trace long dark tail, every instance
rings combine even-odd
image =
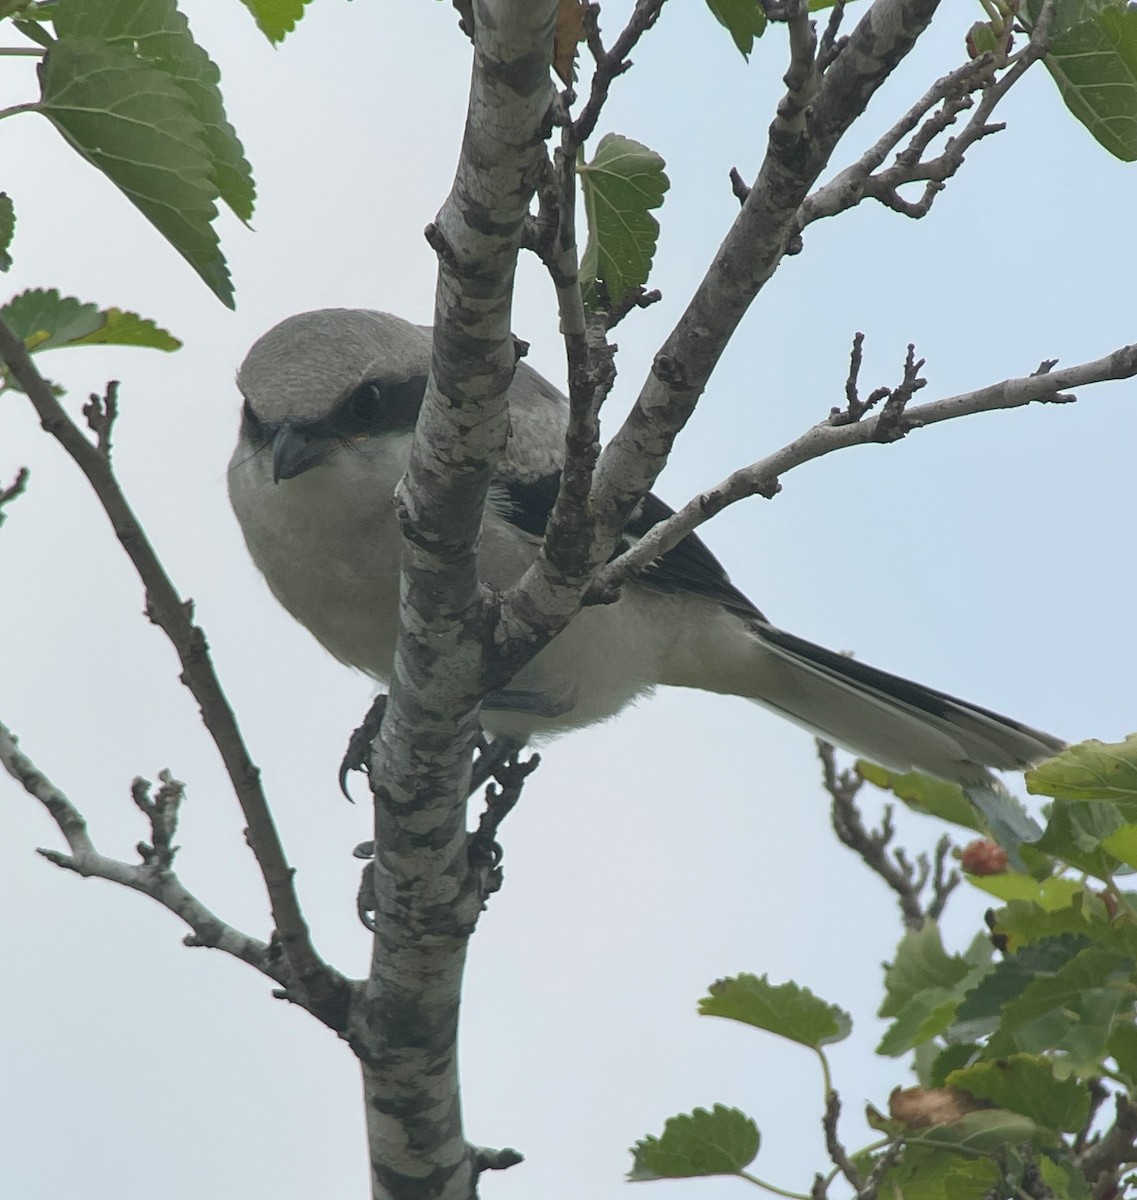
[[[841,655],[772,626],[756,626],[759,637],[791,668],[800,671],[802,691],[811,695],[811,704],[799,714],[785,709],[787,715],[810,726],[818,733],[891,767],[921,770],[962,783],[978,782],[986,773],[976,769],[1021,770],[1064,749],[1064,741],[992,711]],[[817,721],[826,711],[834,714],[828,730]]]

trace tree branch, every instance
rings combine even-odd
[[[176,828],[176,812],[184,787],[165,772],[158,799],[151,800],[147,782],[136,779],[131,789],[137,805],[150,820],[152,844],[140,843],[141,864],[132,864],[102,855],[96,849],[83,816],[62,791],[48,779],[18,747],[18,740],[7,727],[0,723],[0,762],[12,777],[47,810],[68,844],[70,855],[42,848],[38,852],[47,860],[78,875],[108,880],[149,896],[185,922],[193,932],[185,938],[185,945],[216,948],[250,965],[278,983],[287,985],[291,974],[278,946],[255,939],[225,923],[184,887],[171,867],[174,850],[170,842]]]
[[[755,183],[690,304],[658,354],[629,417],[603,451],[596,470],[590,506],[589,552],[579,560],[579,569],[567,574],[543,551],[516,586],[502,598],[490,682],[508,677],[573,616],[593,576],[609,557],[630,511],[652,484],[665,463],[676,435],[690,416],[719,357],[749,305],[774,272],[794,235],[795,215],[844,133],[883,81],[911,49],[936,10],[939,0],[877,0],[858,24],[842,51],[817,83],[815,71],[803,71],[802,34],[794,40],[786,92],[769,132],[766,155]]]
[[[399,631],[390,694],[370,773],[375,798],[374,945],[370,976],[351,1015],[349,1040],[363,1067],[373,1197],[470,1200],[478,1172],[495,1154],[470,1147],[462,1130],[456,1048],[459,997],[466,947],[482,907],[481,874],[468,860],[464,802],[478,726],[478,702],[487,688],[483,668],[486,601],[478,580],[476,554],[488,484],[509,432],[505,397],[516,363],[510,316],[514,274],[531,198],[542,177],[554,95],[550,76],[556,0],[476,0],[473,6],[474,54],[468,117],[452,190],[426,234],[439,259],[431,372],[406,474],[395,499],[404,538]]]
[[[864,782],[851,771],[837,771],[834,746],[817,739],[816,746],[823,769],[823,784],[831,799],[831,818],[833,827],[840,841],[855,852],[896,894],[906,928],[919,931],[926,919],[936,919],[941,915],[948,897],[962,879],[958,872],[943,870],[952,844],[946,835],[937,843],[933,868],[926,856],[920,855],[914,865],[900,847],[887,854],[894,836],[891,807],[886,805],[880,829],[869,832],[855,799]],[[930,880],[932,884],[932,895],[926,907],[921,896]]]
[[[895,211],[916,219],[927,215],[936,196],[963,165],[965,153],[977,141],[1005,127],[989,121],[996,107],[1027,70],[1046,53],[1048,30],[1053,11],[1053,3],[1046,5],[1024,49],[1010,59],[999,60],[992,52],[981,55],[939,79],[863,156],[804,201],[798,220],[799,230],[818,219],[844,212],[869,195]],[[961,132],[947,141],[940,155],[929,159],[924,157],[931,143],[955,122],[960,113],[974,106],[973,95],[982,91],[982,98]],[[919,201],[908,201],[898,191],[903,185],[922,181],[927,184]],[[885,159],[895,151],[894,165],[882,170]],[[911,138],[904,150],[897,150],[904,138]]]
[[[887,407],[867,417],[868,403],[862,404],[860,419],[848,419],[850,409],[832,411],[831,416],[773,454],[735,472],[715,486],[692,499],[668,519],[652,528],[636,545],[598,573],[594,587],[601,596],[607,594],[623,580],[643,570],[699,526],[730,505],[758,494],[771,499],[780,489],[780,477],[793,468],[848,446],[896,439],[910,431],[976,413],[1013,409],[1032,403],[1068,403],[1074,399],[1064,389],[1137,375],[1137,344],[1131,344],[1093,361],[1053,371],[1053,361],[1044,362],[1035,373],[913,407],[905,407],[901,415]]]
[[[589,98],[571,128],[572,139],[577,147],[583,144],[594,130],[614,79],[632,66],[627,57],[644,33],[654,25],[663,6],[664,0],[638,0],[627,24],[609,50],[605,51],[597,24],[600,7],[593,5],[586,19],[589,46],[595,60]]]
[[[2,510],[25,492],[30,473],[26,467],[20,467],[11,485],[0,489],[0,525],[2,525],[7,514]]]
[[[146,614],[165,634],[177,652],[182,668],[180,679],[198,701],[205,727],[217,747],[247,823],[246,837],[261,871],[288,975],[286,982],[291,997],[329,1025],[342,1024],[348,983],[316,954],[293,884],[293,876],[260,783],[259,770],[251,759],[213,666],[204,632],[192,621],[192,602],[181,600],[122,492],[111,467],[109,453],[110,411],[105,402],[94,426],[100,443],[93,445],[72,421],[34,364],[21,339],[0,320],[0,355],[37,411],[43,428],[60,443],[88,480],[146,591]],[[113,389],[107,391],[113,405]]]
[[[1115,1120],[1111,1127],[1079,1156],[1078,1164],[1090,1185],[1096,1200],[1101,1197],[1116,1195],[1116,1191],[1110,1189],[1110,1184],[1115,1182],[1121,1168],[1137,1161],[1137,1106],[1124,1094],[1118,1093],[1115,1098]]]

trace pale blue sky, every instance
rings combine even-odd
[[[750,1110],[764,1132],[757,1173],[800,1190],[823,1165],[820,1076],[809,1053],[693,1012],[708,982],[743,969],[797,980],[854,1013],[854,1040],[831,1055],[856,1146],[863,1101],[883,1104],[901,1069],[872,1059],[880,967],[900,933],[892,900],[831,835],[809,737],[742,701],[667,693],[608,724],[553,744],[505,831],[506,881],[474,937],[462,1022],[465,1105],[472,1140],[522,1149],[528,1164],[483,1182],[486,1197],[609,1200],[626,1194],[627,1145],[675,1112],[720,1101]],[[39,285],[151,315],[187,341],[177,356],[120,350],[63,351],[42,364],[79,401],[111,376],[123,380],[116,454],[120,474],[179,587],[193,598],[269,789],[322,952],[349,973],[364,969],[368,941],[353,916],[358,867],[349,848],[368,834],[368,814],[338,797],[334,767],[372,692],[279,610],[248,561],[224,494],[224,470],[236,428],[235,369],[249,343],[283,315],[325,305],[365,305],[430,320],[434,258],[420,235],[448,190],[464,111],[468,50],[445,3],[315,1],[298,32],[276,51],[262,41],[240,4],[186,0],[194,31],[221,66],[228,107],[259,180],[255,233],[221,220],[239,303],[227,313],[116,192],[32,115],[0,123],[0,162],[20,220],[6,292]],[[1137,726],[1132,548],[1137,540],[1132,475],[1137,383],[1087,388],[1079,404],[982,417],[832,457],[791,474],[778,500],[737,505],[704,532],[740,587],[786,628],[1071,738],[1117,738]],[[17,984],[0,994],[0,1195],[47,1200],[81,1189],[90,1200],[148,1197],[159,1179],[164,1200],[363,1200],[366,1174],[357,1080],[349,1053],[302,1012],[271,1000],[266,981],[222,956],[181,948],[179,923],[137,895],[58,872],[31,852],[61,840],[31,799],[0,780],[0,955]],[[1004,106],[1009,131],[978,145],[925,222],[868,207],[808,230],[804,254],[785,263],[740,330],[658,488],[673,504],[797,434],[841,402],[851,336],[866,332],[865,384],[895,383],[909,340],[926,359],[927,400],[1030,371],[1046,356],[1077,363],[1134,340],[1130,230],[1137,174],[1109,158],[1070,117],[1041,69]],[[178,863],[186,883],[223,916],[263,937],[269,927],[238,813],[163,639],[141,618],[142,594],[76,471],[11,394],[0,407],[0,480],[29,464],[32,484],[0,532],[1,717],[86,814],[100,849],[125,856],[145,831],[129,803],[129,779],[167,766],[189,784]],[[784,37],[774,30],[746,65],[701,5],[671,5],[616,88],[602,128],[641,139],[666,157],[670,178],[655,282],[666,300],[620,327],[620,376],[609,421],[626,405],[735,211],[727,170],[755,171],[784,64]],[[976,9],[947,4],[927,44],[880,95],[832,167],[840,168],[958,58]],[[515,326],[539,370],[562,379],[552,293],[535,263],[522,268]],[[743,1195],[741,1182],[649,1185],[665,1197]],[[947,922],[957,946],[970,938],[984,904],[962,897]],[[28,98],[30,65],[5,62],[3,104]],[[914,849],[932,844],[938,828],[915,817],[902,824]],[[606,7],[609,34],[628,4]]]

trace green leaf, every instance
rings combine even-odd
[[[1053,911],[1069,906],[1073,897],[1083,891],[1084,885],[1081,881],[1062,876],[1053,876],[1040,880],[1023,873],[1008,871],[998,875],[988,876],[966,876],[969,882],[978,889],[1005,901],[1017,900],[1033,902],[1045,911]]]
[[[155,349],[171,352],[181,348],[182,342],[153,321],[138,314],[112,307],[101,311],[102,324],[88,335],[74,340],[71,344],[78,345],[110,344]]]
[[[1069,801],[1053,804],[1045,832],[1032,844],[1032,848],[1100,879],[1108,879],[1120,866],[1119,860],[1102,848],[1102,843],[1125,825],[1124,819],[1116,805],[1102,802]]]
[[[13,22],[17,30],[23,35],[45,49],[49,47],[54,40],[45,27],[50,21],[50,17],[46,15],[49,8],[34,4],[30,13],[26,7],[18,17],[13,15]]]
[[[62,297],[56,289],[30,289],[13,298],[0,308],[0,317],[27,345],[32,352],[72,345],[112,344],[143,347],[172,351],[182,346],[180,341],[148,319],[116,308],[100,310],[96,304],[84,303],[72,297]]]
[[[757,0],[706,0],[708,7],[718,22],[728,30],[735,44],[744,57],[748,59],[753,47],[754,39],[762,36],[767,24],[765,13]]]
[[[1018,799],[998,781],[992,780],[989,784],[964,787],[965,794],[981,814],[990,837],[1008,853],[1012,866],[1021,870],[1024,865],[1018,849],[1024,844],[1035,842],[1042,832],[1040,827]]]
[[[997,1165],[989,1159],[981,1159],[969,1161],[961,1161],[957,1159],[951,1162],[943,1177],[943,1188],[941,1194],[944,1200],[986,1200],[1000,1181],[1001,1173]]]
[[[1069,1154],[1060,1150],[1051,1150],[1039,1156],[1038,1167],[1043,1183],[1048,1187],[1056,1200],[1090,1200],[1090,1189],[1083,1173]]]
[[[1052,1061],[1038,1055],[1014,1054],[1005,1059],[979,1062],[953,1072],[947,1077],[946,1086],[964,1090],[978,1099],[990,1100],[998,1107],[1018,1113],[1049,1130],[1075,1132],[1083,1128],[1089,1116],[1090,1096],[1088,1088],[1076,1079],[1055,1079]]]
[[[908,932],[899,944],[894,962],[887,968],[885,980],[886,996],[878,1015],[895,1019],[878,1044],[876,1053],[889,1056],[898,1056],[946,1032],[952,1026],[960,1000],[992,969],[986,952],[973,954],[975,961],[944,952],[937,925],[929,921],[918,931]]]
[[[1103,1057],[1115,1018],[1123,1000],[1131,1010],[1134,998],[1133,959],[1103,948],[1091,945],[1077,954],[1051,976],[1034,979],[1001,1012],[998,1027],[987,1046],[987,1055],[1006,1055],[1016,1049],[1031,1053],[1062,1051],[1085,1063]]]
[[[885,1174],[878,1196],[887,1197],[901,1197],[905,1200],[984,1200],[991,1196],[1002,1175],[997,1164],[990,1159],[963,1160],[959,1156],[917,1145],[908,1147],[901,1162]]]
[[[580,274],[586,304],[594,308],[606,301],[617,305],[627,293],[647,282],[660,228],[650,211],[660,206],[670,182],[664,172],[665,160],[642,144],[620,135],[607,134],[601,139],[591,163],[578,166],[589,232],[588,241],[581,261]]]
[[[259,30],[273,43],[279,43],[293,30],[304,14],[305,6],[310,0],[241,0],[253,15]]]
[[[1040,977],[1052,977],[1091,943],[1088,938],[1071,934],[1045,938],[1019,949],[994,966],[966,993],[956,1012],[956,1023],[951,1032],[951,1040],[964,1042],[988,1035],[997,1027],[1001,1013],[1030,984]]]
[[[938,1055],[932,1063],[925,1086],[932,1088],[944,1087],[948,1075],[967,1066],[980,1051],[980,1047],[973,1043],[957,1043],[946,1047]]]
[[[977,21],[971,26],[966,39],[966,45],[969,54],[972,58],[976,58],[986,53],[993,53],[1001,46],[1005,44],[1005,36],[1002,29],[1003,22]]]
[[[851,1019],[847,1013],[815,996],[809,990],[791,982],[780,985],[771,985],[765,976],[759,978],[751,974],[742,974],[736,977],[719,980],[709,988],[711,994],[699,1001],[699,1014],[725,1017],[763,1029],[813,1049],[843,1040],[851,1032]]]
[[[931,988],[911,999],[898,1013],[876,1048],[876,1053],[883,1056],[896,1057],[928,1042],[947,1031],[952,1025],[961,997],[954,992],[941,988]]]
[[[916,772],[897,773],[865,760],[857,760],[854,769],[861,778],[892,793],[913,811],[932,816],[981,832],[986,832],[986,828],[960,786]]]
[[[163,71],[182,90],[191,111],[201,126],[201,137],[212,165],[211,178],[217,193],[246,224],[252,216],[255,192],[251,169],[235,131],[226,117],[219,85],[220,72],[204,50],[194,41],[185,16],[177,10],[175,0],[101,0],[97,5],[85,0],[57,0],[53,10],[56,29],[60,37],[71,39],[92,38],[128,51],[136,58]]]
[[[34,0],[0,0],[0,21],[11,18],[14,22],[21,21],[32,21],[38,16]]]
[[[1085,0],[1080,4],[1060,4],[1058,26],[1051,31],[1045,63],[1070,111],[1111,154],[1125,162],[1137,160],[1137,12],[1128,8],[1123,0]],[[1033,0],[1019,19],[1029,16],[1031,24],[1038,17],[1042,0]]]
[[[6,193],[0,192],[0,271],[7,272],[12,264],[12,259],[9,253],[9,248],[14,235],[15,227],[14,205],[10,197]]]
[[[948,955],[944,950],[938,926],[933,921],[926,921],[920,930],[907,933],[898,945],[894,961],[888,968],[885,975],[886,997],[878,1013],[881,1017],[893,1017],[917,995],[930,989],[950,990],[971,972],[972,967],[958,955]]]
[[[1111,1033],[1107,1046],[1107,1052],[1116,1062],[1120,1073],[1124,1076],[1132,1088],[1137,1082],[1137,1026],[1131,1020],[1117,1023]]]
[[[1130,868],[1137,868],[1137,825],[1128,824],[1121,827],[1103,839],[1101,845],[1104,850]]]
[[[1121,955],[1137,959],[1137,927],[1127,921],[1114,921],[1102,896],[1088,889],[1078,893],[1067,908],[1047,910],[1029,902],[1015,901],[1009,903],[995,914],[997,932],[1007,935],[1014,947],[1065,934],[1078,935],[1075,943],[1083,947],[1093,942]]]
[[[232,308],[232,287],[211,221],[216,217],[212,163],[205,146],[203,128],[193,113],[182,89],[165,72],[147,65],[124,50],[91,40],[55,42],[40,66],[41,100],[36,109],[49,119],[80,154],[106,174],[188,261],[221,301]]]
[[[954,1121],[931,1127],[916,1134],[909,1134],[906,1139],[909,1146],[920,1145],[967,1154],[996,1154],[1010,1146],[1026,1143],[1048,1142],[1052,1140],[1045,1131],[1028,1118],[1020,1114],[1000,1109],[985,1109],[969,1113]]]
[[[1132,820],[1137,820],[1137,734],[1130,734],[1123,743],[1107,744],[1093,739],[1072,747],[1026,772],[1027,791],[1066,801],[1084,801],[1109,800]]]
[[[647,1137],[633,1146],[634,1165],[628,1176],[631,1181],[718,1175],[737,1175],[754,1160],[759,1148],[760,1136],[755,1122],[737,1109],[716,1105],[711,1112],[701,1109],[667,1119],[661,1137]]]
[[[36,351],[70,344],[77,338],[85,337],[99,327],[100,319],[97,305],[84,303],[72,297],[62,297],[56,289],[29,289],[8,301],[0,310],[0,316],[16,335],[23,339],[29,350]]]

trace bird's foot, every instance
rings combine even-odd
[[[381,727],[388,699],[387,694],[379,694],[373,701],[361,725],[352,732],[348,745],[339,769],[338,777],[340,789],[349,802],[354,802],[347,787],[348,778],[350,771],[358,771],[369,775],[371,746]]]
[[[525,744],[524,739],[504,736],[488,740],[483,733],[479,738],[477,756],[472,766],[468,796],[472,796],[492,778],[496,778],[508,789],[510,784],[499,773],[503,775],[508,771],[511,780],[516,769],[512,762]],[[356,738],[364,736],[367,725],[375,710],[374,705],[363,724],[353,735],[344,764],[341,768],[341,788],[346,780],[346,772],[351,769],[360,769],[366,771],[366,765],[353,767],[348,764]],[[352,853],[357,858],[370,859],[374,858],[374,842],[370,840],[357,844]],[[379,721],[370,737],[374,737],[382,718],[380,712]],[[385,704],[386,696],[377,697],[376,705],[381,699]],[[500,820],[493,825],[495,829]],[[367,748],[371,745],[368,739]]]

